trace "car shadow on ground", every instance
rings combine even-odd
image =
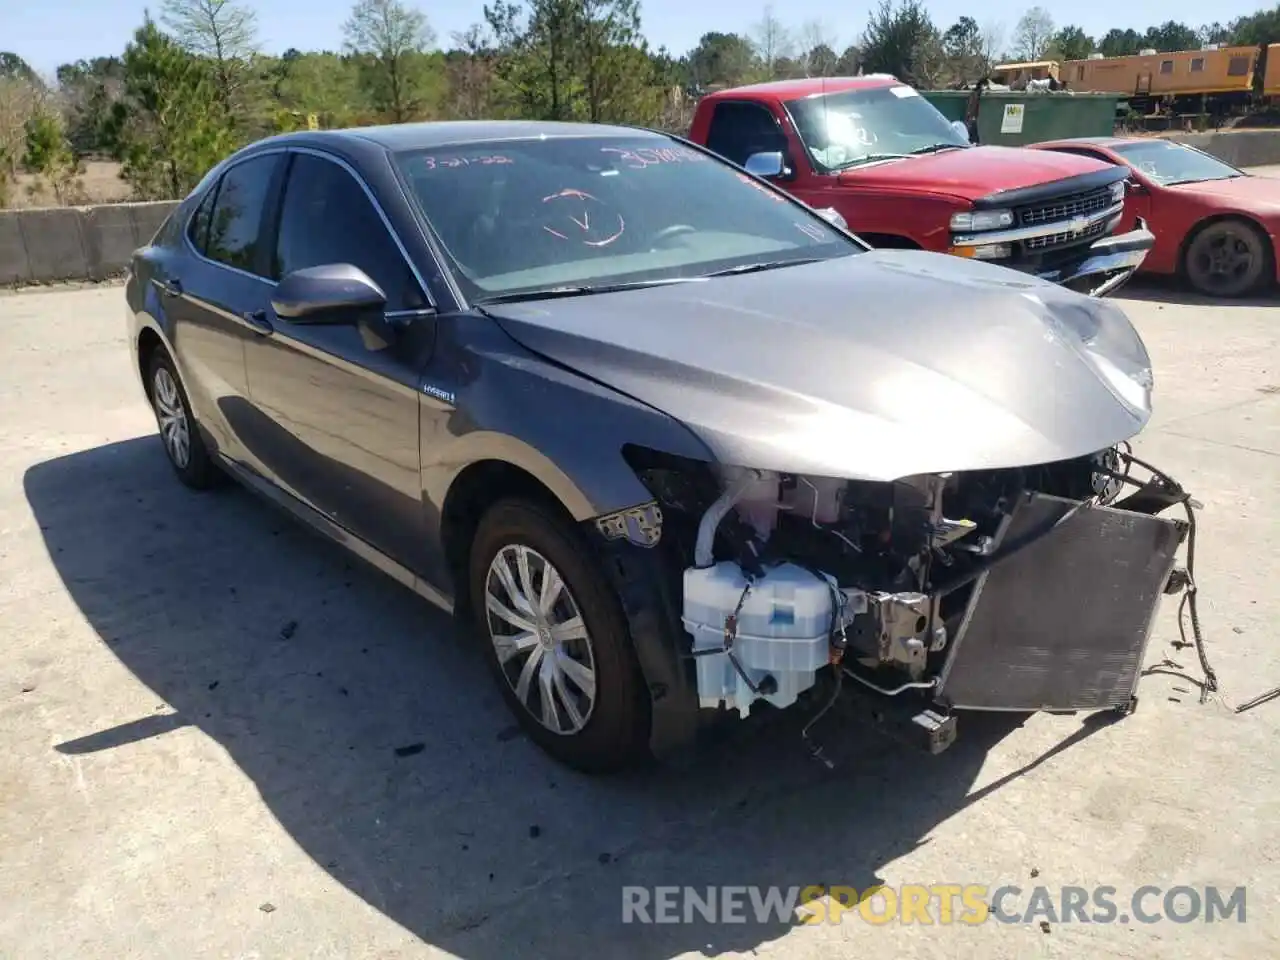
[[[1270,290],[1250,297],[1234,298],[1208,297],[1195,292],[1188,285],[1173,277],[1144,276],[1129,280],[1111,296],[1120,299],[1130,299],[1150,302],[1190,306],[1205,306],[1217,308],[1256,307],[1269,307],[1280,306],[1280,287],[1274,287]]]
[[[556,765],[520,736],[482,662],[453,620],[237,487],[196,495],[177,484],[154,436],[94,448],[35,466],[24,475],[25,491],[63,583],[111,653],[174,711],[148,715],[56,745],[63,754],[95,754],[193,725],[223,748],[253,783],[278,824],[332,877],[422,940],[465,958],[578,957],[604,951],[611,957],[659,958],[683,952],[746,951],[783,936],[797,921],[787,916],[730,924],[622,925],[624,885],[870,886],[884,866],[924,843],[935,826],[1096,729],[1086,723],[1052,752],[980,790],[972,789],[985,757],[1021,721],[1007,715],[965,717],[958,742],[939,758],[909,751],[833,712],[815,730],[835,768],[815,762],[801,746],[802,715],[779,714],[762,723],[745,722],[690,764],[610,778],[584,778]],[[975,877],[918,878],[922,882],[975,882]],[[283,910],[289,891],[276,889],[271,900]]]

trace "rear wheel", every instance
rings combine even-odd
[[[185,391],[172,359],[163,348],[156,348],[149,366],[149,392],[165,453],[182,483],[194,489],[206,489],[217,484],[222,475],[210,456],[201,438]]]
[[[470,592],[476,631],[508,704],[531,739],[557,760],[587,773],[619,770],[642,759],[647,731],[646,694],[618,598],[592,560],[578,530],[544,506],[521,500],[506,500],[493,506],[480,522],[471,551]]]
[[[1198,231],[1188,245],[1184,255],[1183,270],[1188,282],[1199,292],[1209,296],[1238,297],[1247,295],[1257,290],[1267,278],[1271,264],[1271,250],[1265,237],[1254,225],[1238,219],[1227,219],[1212,223]]]

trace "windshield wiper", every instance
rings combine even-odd
[[[497,304],[574,297],[698,281],[705,279],[704,277],[678,277],[653,280],[634,281],[592,285],[568,285],[544,289],[487,296],[472,301],[477,305]]]
[[[704,277],[719,277],[751,273],[797,265],[819,262],[827,258],[813,257],[807,258],[797,258],[745,264],[720,270],[704,275]]]
[[[1243,174],[1227,174],[1227,175],[1215,177],[1201,177],[1182,179],[1178,180],[1164,181],[1162,185],[1165,186],[1182,185],[1192,183],[1201,183],[1240,178]]]
[[[832,168],[832,170],[836,172],[860,165],[870,162],[886,160],[907,158],[909,154],[891,153],[883,153],[881,154],[868,154]]]
[[[967,145],[950,143],[936,143],[910,151],[911,155],[917,155],[929,153],[934,153],[949,149],[965,149]]]

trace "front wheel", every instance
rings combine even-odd
[[[472,546],[469,576],[473,619],[487,660],[496,675],[506,701],[531,739],[555,759],[583,772],[610,772],[641,761],[647,732],[646,693],[617,595],[592,561],[587,545],[574,527],[547,508],[528,501],[510,500],[498,503],[483,516]]]
[[[1183,271],[1187,279],[1197,292],[1211,296],[1234,298],[1254,293],[1265,281],[1271,265],[1271,251],[1265,236],[1254,226],[1238,218],[1213,222],[1197,232],[1184,253]]]

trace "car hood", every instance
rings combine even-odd
[[[1236,178],[1170,185],[1166,189],[1183,193],[1190,193],[1204,197],[1220,198],[1239,208],[1255,209],[1260,212],[1280,215],[1280,178],[1257,176],[1245,176]]]
[[[997,146],[977,146],[881,163],[844,172],[839,176],[842,184],[879,189],[923,189],[933,192],[942,192],[973,201],[1001,191],[1018,189],[1098,171],[1109,166],[1101,161],[1070,154]]]
[[[1150,418],[1145,395],[1125,373],[1149,379],[1149,360],[1143,343],[1118,307],[993,265],[925,252],[886,250],[744,275],[572,298],[503,304],[484,308],[524,347],[671,415],[700,437],[720,462],[793,473],[853,479],[890,480],[915,474],[1028,465],[1089,454],[1134,435]]]

